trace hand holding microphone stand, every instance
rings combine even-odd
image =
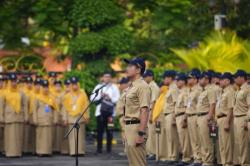
[[[103,85],[94,91],[91,95],[95,94],[93,95],[95,95],[88,105],[78,118],[76,120],[74,124],[73,125],[65,135],[64,138],[68,138],[69,134],[72,134],[70,133],[74,130],[72,129],[76,129],[76,134],[77,132],[76,136],[75,145],[76,145],[75,154],[76,152],[75,157],[75,165],[77,166],[79,165],[78,158],[79,154],[78,153],[78,146],[79,132],[80,126],[79,122],[84,115],[90,107],[91,105],[95,100],[98,95],[99,91],[105,87],[106,86],[108,85],[106,84]]]

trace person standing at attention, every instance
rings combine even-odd
[[[54,118],[54,111],[57,110],[57,106],[52,95],[49,90],[49,83],[46,79],[41,81],[42,87],[41,92],[36,98],[34,101],[33,112],[33,121],[36,126],[36,152],[39,157],[48,156],[52,155],[52,147],[53,145],[52,140],[53,142],[52,130],[53,126],[56,122]]]
[[[151,91],[149,85],[143,80],[142,76],[145,70],[145,63],[143,59],[139,58],[135,58],[131,60],[123,60],[128,64],[126,72],[127,72],[127,77],[130,79],[131,83],[129,87],[126,92],[124,103],[125,107],[124,122],[125,120],[125,146],[128,159],[130,166],[147,166],[146,159],[146,147],[145,138],[147,127],[149,115],[150,106],[151,102]]]
[[[13,74],[10,74],[10,85],[5,92],[5,95],[4,113],[3,112],[5,126],[4,127],[4,145],[5,153],[6,157],[21,157],[22,155],[23,141],[24,122],[28,122],[27,113],[27,106],[26,99],[23,93],[19,90],[17,77],[15,73],[11,73]]]
[[[150,160],[155,160],[156,158],[156,125],[153,123],[152,118],[153,114],[152,112],[154,108],[155,103],[157,99],[159,96],[160,90],[158,86],[154,80],[154,74],[152,70],[146,70],[144,74],[143,75],[144,80],[149,84],[152,93],[151,94],[151,100],[150,111],[148,127],[148,137],[146,145],[146,147],[148,155],[147,159]]]
[[[250,144],[249,140],[249,136],[248,129],[249,131],[248,125],[249,117],[248,117],[250,110],[250,87],[247,82],[247,73],[243,70],[239,70],[234,74],[235,82],[239,88],[236,93],[235,98],[235,102],[233,111],[234,119],[233,124],[234,122],[234,140],[235,144],[239,147],[239,153],[236,152],[238,151],[234,151],[234,155],[237,155],[237,159],[238,158],[241,165],[250,165],[250,148],[249,144]]]
[[[64,122],[64,126],[68,126],[68,129],[72,128],[77,119],[85,110],[89,104],[88,96],[86,94],[85,90],[81,89],[79,84],[79,80],[77,77],[73,77],[70,79],[71,85],[71,91],[66,94],[63,100],[63,113],[64,111],[62,118]],[[89,121],[89,112],[87,109],[83,116],[80,120],[79,122],[80,130],[79,128],[78,150],[78,154],[82,156],[84,156],[86,151],[85,146],[85,137],[86,133],[85,130],[85,126]],[[76,155],[76,142],[75,144],[76,138],[76,132],[74,131],[68,136],[69,146],[69,153],[72,157]]]

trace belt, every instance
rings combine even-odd
[[[136,120],[126,120],[125,123],[126,125],[139,124],[140,122],[140,120],[138,119],[134,119]]]
[[[235,118],[247,116],[248,115],[244,114],[242,115],[234,115]]]
[[[218,115],[217,118],[218,119],[225,117],[227,117],[227,115],[223,114],[222,115]]]
[[[165,116],[169,116],[167,115],[174,113],[172,112],[170,113],[164,113]]]
[[[178,117],[184,115],[186,114],[183,112],[176,114],[175,117]]]
[[[196,116],[198,114],[194,113],[192,114],[187,114],[188,117]]]
[[[207,115],[208,113],[209,112],[204,112],[202,113],[197,113],[197,115],[198,117]]]

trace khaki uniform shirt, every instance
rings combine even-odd
[[[64,93],[63,92],[61,93],[57,96],[54,96],[55,100],[58,110],[57,109],[54,113],[54,117],[55,115],[54,119],[56,123],[60,123],[60,125],[63,121],[62,117],[63,115],[63,95]]]
[[[29,113],[31,108],[31,99],[33,94],[33,90],[25,89],[23,92],[25,96],[27,104],[27,110],[28,120],[31,124],[33,121],[33,117],[29,115],[31,114]]]
[[[197,113],[204,113],[209,112],[210,105],[212,104],[216,104],[216,94],[215,90],[208,86],[204,87],[206,88],[202,88],[202,91],[199,96],[197,104]]]
[[[222,92],[222,88],[218,85],[214,84],[210,84],[209,87],[215,91],[216,95],[216,101],[218,101],[220,96]]]
[[[175,105],[175,103],[177,99],[178,94],[178,90],[175,83],[172,83],[169,87],[169,89],[166,95],[166,102],[164,108],[164,113],[174,113]]]
[[[18,113],[16,113],[14,109],[5,101],[7,100],[4,100],[4,112],[3,114],[4,118],[4,122],[7,123],[19,123],[23,122],[28,121],[27,106],[28,106],[27,101],[24,94],[20,91],[18,92],[12,92],[14,93],[19,93],[21,96],[21,103],[16,103],[21,105],[21,111]],[[11,93],[11,92],[7,92],[10,93]]]
[[[198,84],[192,87],[193,88],[188,88],[187,106],[187,108],[186,113],[189,114],[193,114],[197,113],[197,111],[196,107],[198,102],[198,98],[201,92],[202,92],[202,89]]]
[[[160,90],[158,86],[155,82],[156,81],[151,81],[149,84],[149,86],[151,90],[151,103],[150,108],[152,111],[153,107],[153,106],[159,96]]]
[[[69,114],[64,105],[63,103],[62,110],[62,120],[68,123],[69,124],[74,124],[80,114],[79,112],[79,115],[74,117]],[[71,95],[72,99],[73,99],[72,102],[73,102],[72,105],[75,105],[76,104],[78,99],[78,95],[72,94],[72,92],[68,92],[70,93],[67,93],[67,95]],[[89,108],[84,114],[83,118],[80,119],[79,123],[84,123],[86,118],[89,118]],[[80,91],[81,94],[82,92],[85,97],[87,101],[87,104],[89,102],[85,90],[81,89],[81,93]],[[63,96],[62,101],[64,102],[66,100]],[[86,103],[82,103],[85,104],[86,104]],[[84,111],[86,110],[81,110]],[[87,108],[87,105],[86,106]]]
[[[117,103],[116,104],[116,116],[119,117],[123,116],[124,114],[125,100],[126,90],[124,90],[121,94],[119,99]]]
[[[230,110],[233,109],[234,104],[234,100],[235,92],[232,86],[229,86],[224,89],[223,89],[221,94],[220,94],[218,102],[217,100],[216,109],[216,116],[227,115]]]
[[[175,113],[176,115],[180,113],[186,112],[187,102],[188,93],[187,88],[183,87],[185,88],[180,89],[178,93],[178,95],[175,106]]]
[[[250,109],[250,86],[246,83],[242,85],[238,91],[237,91],[235,96],[236,96],[234,108],[233,113],[234,111],[234,115],[247,115],[249,113]]]
[[[54,110],[49,106],[45,103],[37,99],[35,99],[33,114],[33,121],[35,125],[40,126],[50,126],[54,124],[55,122],[54,116],[53,113],[54,115]],[[50,107],[48,108],[45,107]],[[53,97],[52,95],[51,97]]]
[[[0,92],[0,123],[3,123],[4,121],[4,98],[3,94],[4,92],[2,91],[5,91],[1,89]]]
[[[151,91],[149,85],[141,78],[138,79],[132,82],[130,86],[126,92],[125,99],[125,119],[139,119],[140,117],[140,109],[144,107],[150,108],[151,95]]]

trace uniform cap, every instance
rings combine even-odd
[[[213,77],[215,75],[215,71],[211,69],[210,69],[208,71],[207,69],[207,73],[211,76],[209,77]]]
[[[205,78],[211,79],[212,77],[212,76],[211,72],[204,72],[200,75],[200,79]]]
[[[70,79],[66,79],[65,81],[64,79],[64,84],[66,85],[70,85],[71,83]]]
[[[119,82],[119,84],[125,84],[129,82],[129,79],[126,77],[122,77]]]
[[[12,73],[9,75],[9,79],[13,81],[16,81],[17,80],[17,76],[16,73]]]
[[[237,70],[237,71],[234,75],[235,78],[240,77],[245,77],[246,78],[247,77],[247,73],[243,70],[239,70],[241,69]]]
[[[199,69],[195,68],[193,68],[190,73],[193,73],[197,75],[197,74],[200,75],[201,73],[201,71]]]
[[[145,63],[144,59],[137,57],[135,58],[131,59],[133,60],[124,59],[124,62],[131,65],[134,65],[140,68],[141,69],[141,73],[142,75],[145,71],[146,66]]]
[[[185,73],[179,73],[176,78],[177,81],[181,81],[180,80],[186,81],[187,79],[187,77]]]
[[[143,75],[143,77],[149,77],[147,76],[151,77],[154,77],[154,74],[152,70],[146,70]]]
[[[41,85],[42,82],[41,77],[40,79],[39,77],[35,79],[34,84],[37,85]]]
[[[62,82],[59,80],[55,80],[54,83],[54,85],[58,85],[56,84],[62,85]]]
[[[228,79],[230,80],[234,77],[233,76],[231,73],[227,72],[226,72],[222,74],[220,78],[223,79]]]
[[[217,78],[221,78],[221,75],[223,75],[219,72],[213,72],[215,73],[211,76]]]
[[[56,77],[57,75],[57,73],[55,72],[49,72],[49,77]]]
[[[79,82],[79,79],[77,77],[73,76],[73,78],[72,76],[70,80],[72,84],[75,84]]]
[[[44,87],[48,87],[49,85],[49,84],[48,80],[42,80],[42,86]]]
[[[175,77],[177,74],[178,73],[174,70],[168,70],[164,72],[163,76],[164,78],[169,77],[175,78]]]
[[[31,78],[30,76],[26,78],[26,82],[28,83],[32,83],[33,81],[32,76]]]
[[[199,79],[200,75],[201,75],[200,72],[199,72],[192,71],[188,73],[187,77],[190,78],[194,78]]]

